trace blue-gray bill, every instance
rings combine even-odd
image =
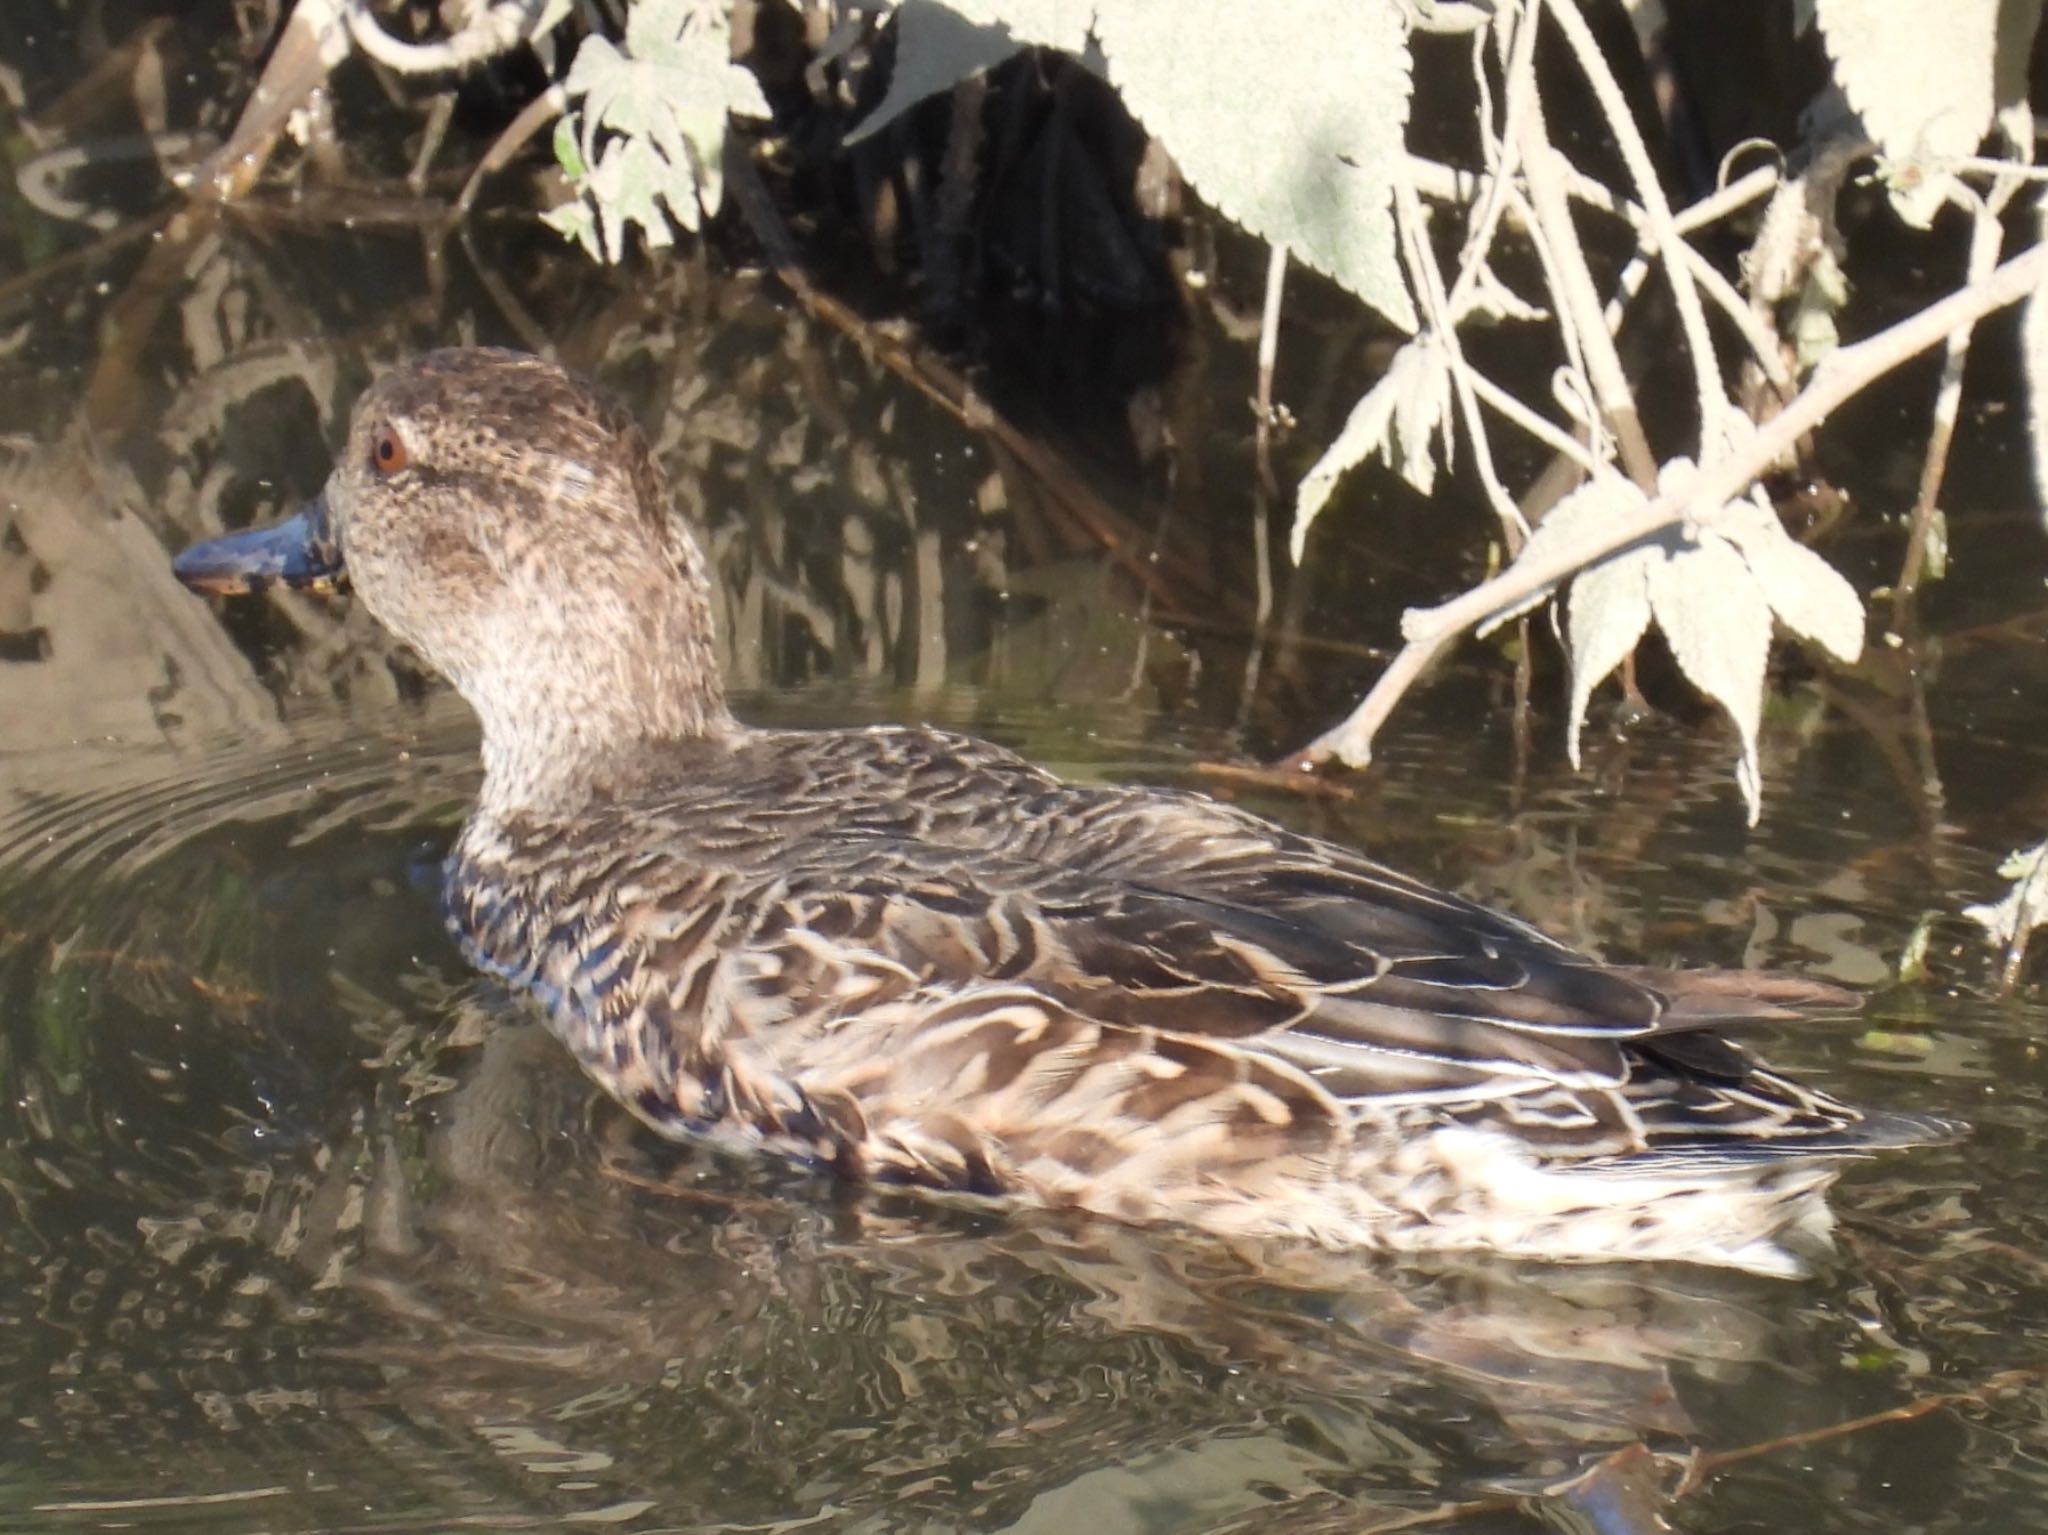
[[[345,573],[339,548],[332,536],[325,496],[314,498],[295,514],[277,523],[209,539],[187,549],[173,559],[173,572],[186,587],[205,595],[221,596],[261,592],[279,584],[292,589],[331,592],[345,586]]]

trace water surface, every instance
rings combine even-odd
[[[1526,756],[1517,750],[1508,661],[1475,646],[1396,717],[1372,771],[1329,796],[1280,795],[1209,773],[1300,745],[1368,682],[1401,609],[1469,582],[1475,541],[1367,488],[1341,508],[1245,689],[1251,644],[1250,451],[1240,414],[1160,454],[1101,452],[1125,422],[1048,428],[1049,478],[943,414],[746,272],[707,262],[600,274],[506,218],[445,249],[435,288],[414,235],[230,223],[170,257],[131,247],[17,296],[0,388],[16,423],[0,473],[0,1409],[0,1527],[265,1531],[615,1526],[639,1530],[1355,1532],[1418,1520],[1468,1530],[1720,1530],[2012,1530],[2048,1517],[2037,1335],[2048,1329],[2045,1014],[2031,980],[2011,1000],[1959,906],[1994,893],[1997,856],[2048,829],[2042,555],[2010,414],[1971,416],[1957,490],[1955,571],[1892,666],[1825,683],[1792,669],[1766,732],[1766,817],[1744,829],[1725,734],[1694,714],[1596,728],[1583,775],[1564,766],[1548,660]],[[597,1097],[527,1015],[460,964],[436,916],[437,865],[477,778],[468,712],[346,603],[284,596],[208,609],[169,581],[165,550],[280,507],[319,484],[350,398],[381,362],[449,339],[533,340],[491,281],[551,316],[544,337],[634,400],[719,571],[719,618],[740,712],[762,724],[921,719],[991,734],[1070,774],[1206,786],[1517,912],[1618,959],[1783,966],[1867,990],[1862,1016],[1769,1039],[1772,1056],[1855,1101],[1964,1115],[1968,1142],[1863,1165],[1842,1183],[1842,1261],[1801,1284],[1667,1266],[1596,1268],[1233,1252],[1186,1236],[850,1195],[811,1178],[658,1144]],[[1861,427],[1864,512],[1830,554],[1870,583],[1897,557],[1882,498],[1911,457],[1874,412]],[[1932,913],[1928,980],[1892,983],[1910,934]],[[1446,495],[1432,516],[1479,519]]]

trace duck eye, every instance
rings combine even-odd
[[[403,470],[409,463],[409,454],[404,444],[392,428],[386,427],[378,432],[373,442],[371,451],[372,465],[380,474],[388,476]]]

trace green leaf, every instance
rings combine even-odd
[[[1241,0],[1099,0],[1094,29],[1114,83],[1132,114],[1162,141],[1194,188],[1221,213],[1328,274],[1407,332],[1418,323],[1398,261],[1392,201],[1395,178],[1403,172],[1411,84],[1407,24],[1399,0],[1299,0],[1283,8],[1246,4]]]
[[[552,140],[552,146],[557,162],[571,182],[580,185],[588,179],[589,173],[588,167],[582,155],[577,135],[577,113],[565,112],[557,121]]]

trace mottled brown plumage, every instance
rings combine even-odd
[[[472,961],[537,999],[553,1028],[597,1081],[654,1128],[814,1161],[855,1179],[1006,1196],[1236,1234],[1399,1249],[1483,1247],[1557,1258],[1683,1258],[1788,1273],[1829,1224],[1822,1193],[1844,1155],[1944,1136],[1940,1121],[1863,1114],[1762,1068],[1714,1027],[1798,1010],[1826,990],[1758,977],[1658,975],[1600,966],[1513,920],[1198,795],[1067,784],[993,745],[928,729],[763,731],[730,717],[716,670],[706,576],[694,542],[674,518],[642,438],[625,415],[575,378],[532,356],[473,349],[435,353],[385,375],[363,398],[326,496],[297,525],[317,546],[285,560],[257,534],[200,547],[179,564],[188,581],[217,590],[241,567],[289,580],[337,558],[377,616],[451,677],[484,722],[485,788],[448,862],[448,920]],[[400,469],[377,468],[379,434],[396,434]]]

